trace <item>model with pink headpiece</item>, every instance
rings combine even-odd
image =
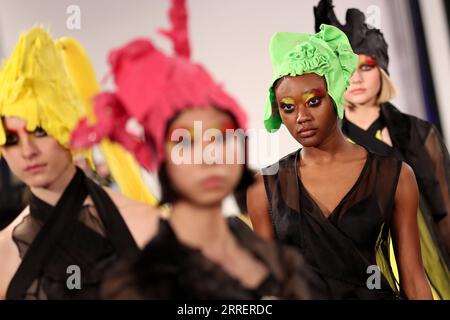
[[[254,181],[245,163],[246,153],[244,132],[246,128],[247,116],[241,107],[210,75],[202,66],[190,60],[190,49],[187,28],[187,13],[185,0],[173,0],[169,15],[172,25],[172,30],[162,32],[174,45],[174,57],[165,54],[146,39],[138,39],[110,53],[109,59],[117,90],[103,93],[96,98],[96,111],[99,122],[93,125],[83,120],[72,136],[72,146],[82,148],[97,143],[106,137],[120,143],[134,154],[136,158],[148,171],[158,171],[162,191],[161,204],[170,205],[169,219],[160,219],[159,228],[142,253],[123,263],[105,279],[104,298],[169,299],[251,299],[273,296],[298,299],[308,297],[307,285],[304,275],[301,256],[294,251],[279,245],[262,240],[237,218],[226,219],[222,211],[222,201],[236,189],[245,188]],[[131,134],[125,129],[130,118],[137,119],[145,132],[141,138]]]

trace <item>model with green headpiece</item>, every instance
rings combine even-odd
[[[268,131],[277,130],[282,123],[302,148],[284,157],[273,165],[263,169],[257,184],[248,191],[248,210],[255,231],[266,238],[273,238],[297,247],[303,254],[307,263],[317,272],[322,285],[316,284],[316,290],[331,299],[395,299],[400,296],[410,299],[432,297],[422,266],[416,215],[418,196],[414,175],[410,167],[395,158],[381,156],[347,140],[340,128],[339,121],[344,115],[344,94],[357,67],[358,61],[344,32],[335,27],[322,24],[318,33],[314,35],[299,33],[277,33],[271,38],[270,53],[274,70],[265,107],[264,125]],[[375,285],[370,284],[370,270],[378,270],[378,265],[386,265],[389,258],[389,233],[393,235],[394,245],[398,250],[401,276],[412,286],[406,285],[397,290],[393,274],[378,274],[379,282]]]
[[[427,275],[437,297],[450,300],[450,155],[438,128],[432,123],[399,110],[391,102],[396,94],[395,85],[389,74],[389,62],[388,45],[381,30],[368,25],[364,13],[355,7],[347,9],[345,25],[337,20],[332,0],[321,0],[314,8],[315,23],[317,30],[322,22],[334,25],[346,34],[359,58],[358,68],[345,95],[346,115],[342,122],[342,130],[349,139],[375,152],[382,154],[394,154],[407,163],[413,168],[421,195],[418,216],[423,260]]]
[[[285,76],[295,76],[312,73],[322,76],[326,79],[328,93],[333,100],[338,117],[342,120],[344,113],[344,105],[343,94],[349,85],[351,76],[357,68],[357,55],[353,53],[348,40],[344,33],[335,27],[327,25],[322,25],[319,32],[314,35],[289,32],[279,32],[274,34],[271,41],[270,52],[273,69],[272,85],[269,89],[269,93],[265,107],[264,123],[265,127],[268,131],[279,129],[282,122],[278,114],[272,112],[277,109],[273,86],[277,80]]]

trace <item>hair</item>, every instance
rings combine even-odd
[[[387,102],[391,100],[397,96],[397,89],[393,82],[386,72],[381,68],[379,68],[381,76],[381,86],[380,91],[378,95],[377,103],[379,104]]]

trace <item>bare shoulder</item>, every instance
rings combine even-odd
[[[0,232],[0,258],[2,262],[0,264],[0,299],[5,299],[7,289],[11,280],[18,268],[21,262],[18,249],[12,238],[14,229],[17,225],[21,223],[25,216],[29,215],[29,209],[28,207],[23,210],[15,220],[8,226]]]
[[[247,198],[248,205],[250,207],[257,206],[259,210],[261,205],[264,207],[267,206],[267,199],[265,188],[264,179],[261,173],[259,173],[255,175],[255,182],[248,188],[247,193]],[[261,201],[265,199],[266,201]]]
[[[403,162],[402,163],[399,179],[397,187],[396,194],[399,195],[405,194],[409,192],[415,192],[418,188],[416,178],[413,170],[407,163]]]
[[[263,174],[262,176],[261,172],[257,172],[254,177],[255,179],[254,183],[249,187],[249,192],[250,190],[252,191],[259,190],[257,191],[265,190]]]
[[[131,199],[124,195],[120,193],[109,188],[104,188],[104,189],[110,197],[119,210],[120,211],[124,210],[128,211],[131,209],[133,210],[130,212],[126,212],[126,214],[141,215],[143,214],[147,216],[159,217],[161,214],[161,210],[150,205],[142,202]]]
[[[411,178],[414,182],[416,180],[414,172],[410,165],[409,165],[403,161],[402,164],[400,175],[400,179],[405,179],[409,181],[411,181]]]
[[[163,211],[148,204],[133,200],[120,193],[108,188],[103,188],[107,193],[118,209],[126,223],[136,241],[141,248],[156,234],[159,222]]]
[[[272,230],[272,225],[271,220],[269,214],[269,203],[266,192],[263,176],[259,172],[255,177],[255,183],[247,189],[247,209],[255,232],[265,239],[272,239],[273,235]]]
[[[24,218],[25,217],[30,213],[28,205],[16,218],[15,220],[4,229],[0,232],[0,245],[2,245],[9,242],[13,243],[12,238],[12,234],[16,226],[21,223]],[[4,252],[0,251],[1,255],[2,254]]]
[[[408,217],[415,220],[417,219],[417,211],[419,204],[419,191],[415,175],[411,167],[407,164],[403,162],[402,165],[398,182],[395,194],[395,215],[404,219]]]
[[[363,146],[356,144],[350,144],[352,149],[352,152],[347,153],[347,156],[350,157],[351,160],[360,161],[364,161],[367,159],[368,155],[368,150],[363,147]]]

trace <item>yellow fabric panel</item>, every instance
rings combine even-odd
[[[114,180],[118,185],[121,191],[129,198],[155,206],[158,204],[158,199],[150,192],[141,175],[140,168],[137,163],[131,155],[119,145],[105,139],[99,146],[105,158]],[[93,107],[92,99],[100,90],[92,65],[86,52],[79,42],[72,38],[66,37],[58,40],[57,45],[63,57],[65,65],[78,94],[82,97],[84,108],[84,112],[87,116],[89,121],[95,122],[95,115]]]
[[[432,239],[422,214],[419,209],[418,214],[418,224],[420,237],[422,260],[427,276],[435,286],[431,285],[433,296],[435,300],[441,300],[436,290],[442,295],[442,299],[449,300],[450,298],[450,283],[444,279],[449,279],[449,272],[443,263],[441,263],[436,246]],[[390,240],[390,255],[391,267],[398,282],[400,283],[398,269],[392,244]]]
[[[101,150],[105,157],[105,159],[108,164],[112,176],[123,193],[130,198],[149,204],[153,206],[157,206],[159,201],[149,190],[148,186],[146,185],[141,177],[140,168],[132,156],[118,144],[105,140],[100,145]]]
[[[440,299],[439,295],[437,291],[441,294],[443,299],[450,299],[450,283],[444,279],[450,279],[450,274],[445,264],[441,260],[438,253],[438,249],[433,241],[422,213],[418,209],[418,224],[423,265],[432,289],[433,296],[436,300]],[[391,268],[398,283],[400,283],[398,269],[392,244],[392,241],[389,241]],[[376,137],[378,140],[382,140],[381,130],[377,130]]]
[[[252,229],[253,231],[253,227],[250,219],[248,216],[241,213],[241,214],[238,215],[238,218],[248,225],[248,227]]]

